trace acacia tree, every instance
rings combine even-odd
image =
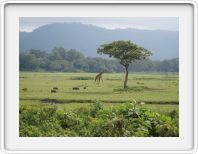
[[[119,60],[120,60],[120,64],[124,66],[125,70],[125,75],[124,88],[127,88],[128,74],[128,72],[129,64],[134,61],[138,60],[142,60],[148,58],[151,54],[151,52],[144,48],[133,43],[129,41],[124,41],[121,40],[117,41],[113,41],[113,42],[108,44],[104,44],[99,47],[97,51],[97,53],[102,54],[106,54],[110,56],[108,57],[113,57]]]

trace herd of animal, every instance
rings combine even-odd
[[[73,90],[80,90],[80,87],[73,87]],[[83,89],[87,89],[88,86],[83,86]]]
[[[95,80],[95,82],[99,84],[101,80],[103,83],[102,74],[105,72],[100,72],[100,73],[96,75]],[[49,91],[52,93],[57,93],[58,91],[58,87],[54,87]],[[79,87],[73,87],[72,89],[76,91],[77,91],[78,89],[79,91],[81,86],[77,86]],[[28,89],[27,88],[23,88],[22,91],[26,92]],[[82,85],[83,89],[87,89],[88,86],[83,86]]]
[[[52,93],[57,93],[58,91],[58,87],[54,87],[49,91]],[[74,87],[71,89],[76,90],[80,90],[80,87]],[[23,88],[22,91],[26,92],[28,89],[27,88]],[[83,89],[87,89],[88,86],[83,86]]]

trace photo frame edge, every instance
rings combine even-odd
[[[64,3],[84,3],[82,2],[89,3],[144,3],[142,4],[151,2],[155,4],[156,3],[162,4],[175,3],[175,2],[178,4],[182,3],[186,3],[192,5],[194,8],[194,12],[193,10],[194,16],[194,68],[194,72],[193,70],[194,78],[194,85],[193,89],[194,93],[194,145],[192,150],[188,151],[166,151],[166,153],[174,153],[179,152],[184,153],[188,152],[192,153],[196,153],[198,148],[197,141],[198,136],[197,129],[198,131],[197,122],[198,118],[197,107],[197,86],[197,66],[198,62],[197,61],[198,55],[196,51],[197,51],[197,7],[198,2],[194,0],[170,1],[160,0],[159,2],[151,0],[145,1],[121,1],[98,1],[98,0],[93,2],[91,1],[83,1],[85,0],[79,1],[57,1],[53,0],[51,1],[5,1],[1,2],[1,35],[1,65],[1,92],[1,96],[0,94],[1,100],[1,151],[4,153],[10,152],[23,153],[30,152],[28,151],[10,151],[5,148],[4,123],[5,121],[4,116],[5,112],[4,107],[5,99],[5,95],[4,91],[5,87],[5,82],[4,84],[5,79],[4,72],[5,72],[4,49],[4,36],[5,38],[4,29],[4,24],[5,18],[4,14],[5,8],[7,4],[19,4],[23,3],[27,4],[31,3],[36,4],[45,3],[45,4],[49,3],[52,4],[59,3],[57,4]],[[116,153],[132,153],[136,152],[141,153],[141,151],[128,151],[130,152],[124,151],[117,152]],[[99,153],[114,153],[116,152],[114,151],[99,151]],[[155,153],[165,153],[162,151],[148,151],[150,154],[150,152]],[[98,151],[82,151],[83,154],[84,152],[89,153],[94,153],[92,152],[98,153]],[[71,151],[62,151],[65,153],[71,153]],[[51,151],[44,151],[46,152],[42,152],[43,153],[51,153]],[[41,152],[41,151],[36,151],[35,153]],[[76,151],[72,151],[73,154]],[[77,151],[77,153],[81,153],[81,152]],[[57,153],[61,153],[63,152],[59,152]]]

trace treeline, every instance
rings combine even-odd
[[[46,53],[48,52],[33,49],[27,52],[20,52],[19,59],[19,65],[20,71],[39,71],[62,72],[98,72],[102,71],[109,72],[123,72],[123,68],[120,64],[118,60],[112,59],[102,58],[96,57],[94,58],[90,57],[86,57],[81,53],[73,49],[67,50],[61,47],[55,47],[52,51],[51,53]],[[174,58],[174,59],[159,61],[144,60],[131,63],[129,70],[131,72],[143,72],[147,71],[154,72],[178,72],[179,70],[179,60],[178,58]]]

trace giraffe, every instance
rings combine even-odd
[[[99,84],[101,80],[103,83],[102,74],[105,72],[100,72],[100,73],[96,75],[95,79],[95,83],[97,80],[98,85]]]

